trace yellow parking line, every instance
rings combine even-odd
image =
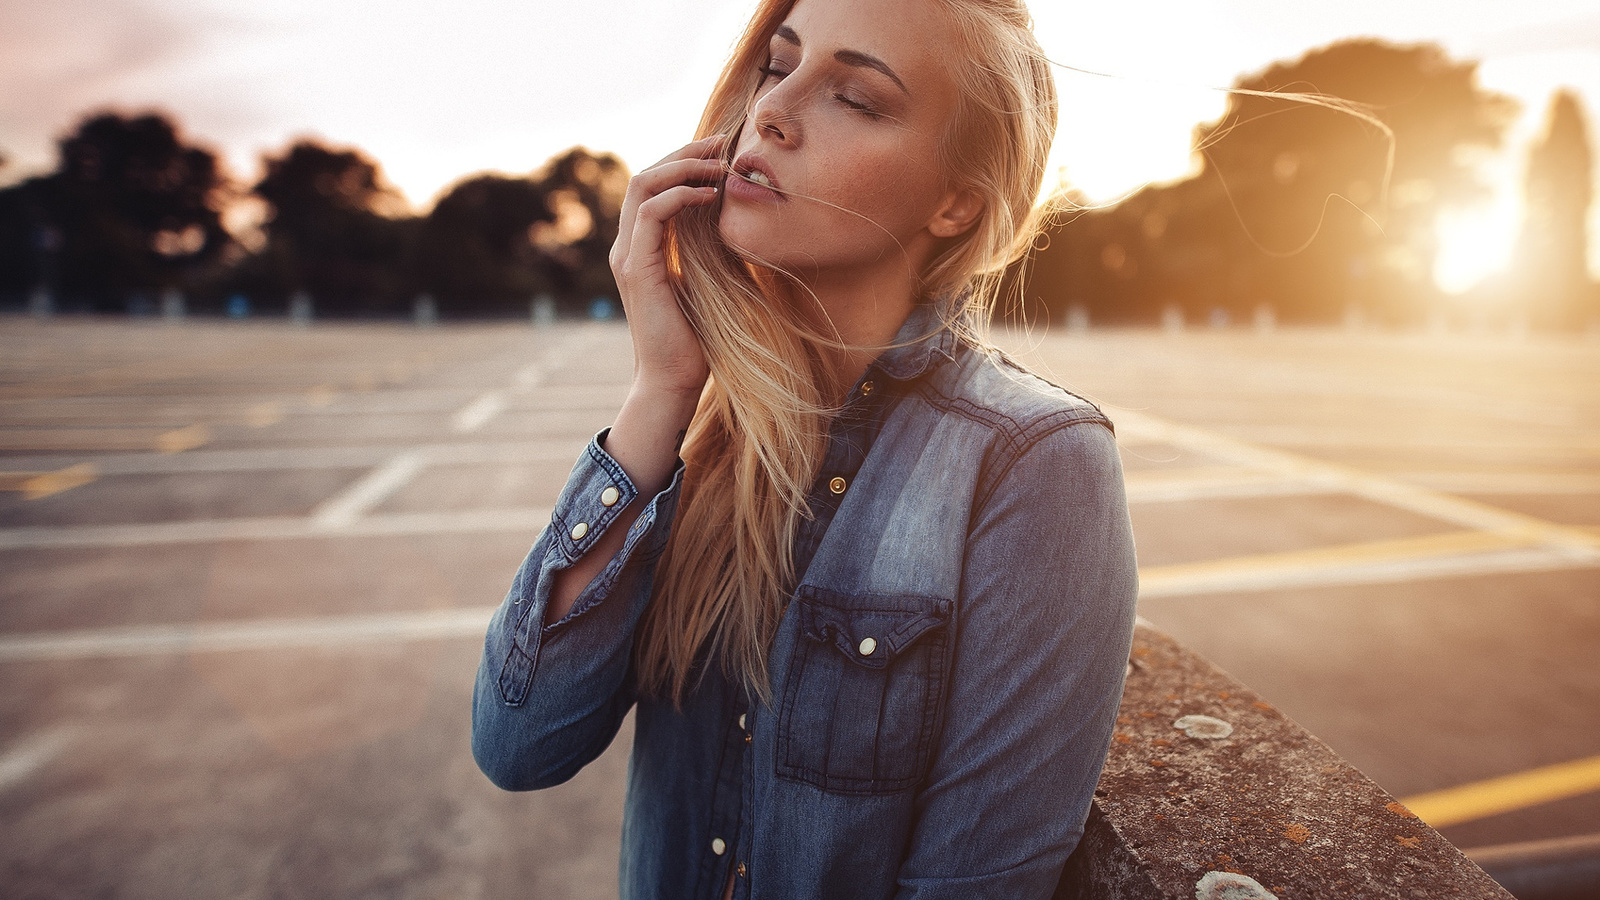
[[[1141,591],[1153,594],[1195,580],[1271,572],[1299,572],[1357,564],[1396,561],[1432,556],[1529,546],[1539,543],[1538,537],[1522,532],[1459,531],[1408,538],[1347,544],[1308,549],[1141,568],[1139,575]]]
[[[265,401],[249,408],[246,415],[247,424],[253,428],[267,427],[281,422],[285,416],[284,405],[278,401]]]
[[[1404,798],[1400,801],[1430,826],[1440,828],[1581,795],[1600,790],[1600,756],[1593,756]]]
[[[98,477],[98,472],[93,463],[83,463],[53,471],[33,472],[0,472],[0,491],[14,491],[22,493],[24,500],[38,500],[92,482]]]
[[[211,440],[210,431],[205,424],[197,423],[186,427],[165,432],[157,436],[156,447],[160,452],[169,454],[178,453],[204,445]]]
[[[329,405],[335,398],[337,391],[332,385],[324,383],[315,386],[309,389],[306,394],[306,400],[312,407],[323,407]]]

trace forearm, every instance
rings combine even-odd
[[[693,415],[698,398],[649,388],[636,383],[607,435],[604,448],[624,470],[639,492],[618,517],[614,525],[572,567],[555,572],[544,620],[545,624],[557,622],[570,611],[576,599],[623,546],[628,531],[647,501],[667,485],[676,466],[683,436]]]

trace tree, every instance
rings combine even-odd
[[[0,192],[0,245],[8,262],[0,268],[0,284],[13,291],[51,277],[62,296],[92,309],[122,309],[131,296],[182,285],[196,268],[215,259],[232,240],[221,224],[220,212],[227,199],[227,182],[212,151],[187,144],[171,121],[156,113],[129,117],[110,112],[89,116],[59,144],[59,165],[55,173],[29,180]]]
[[[486,174],[469,178],[455,185],[437,202],[421,228],[416,259],[419,286],[437,297],[445,311],[456,314],[486,314],[516,310],[525,313],[530,296],[552,289],[548,260],[532,238],[536,225],[554,222],[545,190],[532,179]]]
[[[256,277],[263,288],[279,297],[301,290],[311,293],[321,311],[337,313],[385,313],[403,309],[411,287],[405,273],[418,222],[405,214],[403,198],[384,179],[378,164],[354,149],[332,147],[302,139],[278,156],[265,158],[265,174],[252,190],[270,209],[264,226],[268,241],[256,265]]]
[[[1170,302],[1202,315],[1215,308],[1242,317],[1260,302],[1272,303],[1285,318],[1327,321],[1353,304],[1382,319],[1416,318],[1436,291],[1431,282],[1436,245],[1435,222],[1441,207],[1471,203],[1485,193],[1471,154],[1496,148],[1516,107],[1514,101],[1476,85],[1476,63],[1451,61],[1436,44],[1396,45],[1368,38],[1337,42],[1236,80],[1236,92],[1219,120],[1196,127],[1193,146],[1202,163],[1199,174],[1173,184],[1145,188],[1114,207],[1077,216],[1053,233],[1050,252],[1075,255],[1078,282],[1070,291],[1102,305],[1117,299],[1099,318],[1148,319]],[[1349,112],[1268,95],[1313,91],[1358,104],[1393,132],[1393,169],[1383,130]],[[1042,283],[1029,291],[1047,296],[1059,287]]]
[[[552,158],[534,173],[521,177],[481,173],[456,184],[438,202],[423,226],[416,256],[418,285],[436,296],[444,311],[457,314],[525,313],[530,296],[548,292],[570,311],[579,309],[594,295],[618,296],[607,258],[617,232],[621,206],[629,176],[620,158],[575,147]]]
[[[1573,328],[1594,311],[1587,261],[1587,217],[1592,198],[1592,152],[1578,96],[1569,89],[1560,89],[1552,95],[1543,136],[1530,151],[1525,182],[1525,217],[1515,256],[1516,284],[1527,292],[1527,302],[1536,324]]]

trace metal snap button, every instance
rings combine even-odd
[[[870,395],[875,388],[874,382],[868,380],[861,385],[861,394],[864,396]]]
[[[587,523],[581,522],[573,526],[570,533],[571,538],[575,541],[580,540],[588,533],[589,527]]]
[[[604,507],[609,507],[614,506],[620,498],[620,492],[615,486],[609,486],[602,491],[600,497],[600,501]]]
[[[876,640],[870,636],[862,639],[858,647],[860,654],[864,656],[869,656],[873,654],[877,645]]]
[[[829,488],[832,493],[836,495],[844,493],[847,487],[847,481],[843,477],[835,476],[829,481]]]
[[[742,713],[738,716],[738,725],[742,731],[745,727],[746,715]]]
[[[725,853],[726,845],[723,839],[719,837],[711,839],[711,848],[713,853],[719,856]]]

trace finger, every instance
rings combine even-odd
[[[693,186],[681,185],[666,190],[641,204],[629,249],[629,258],[641,261],[660,256],[664,233],[665,223],[680,212],[689,207],[707,205],[717,198],[717,188],[708,186]]]
[[[624,247],[631,246],[631,232],[636,219],[639,205],[669,188],[695,181],[712,181],[721,177],[723,168],[720,158],[701,158],[695,157],[664,163],[640,173],[630,180],[620,214],[618,239],[618,245]]]

